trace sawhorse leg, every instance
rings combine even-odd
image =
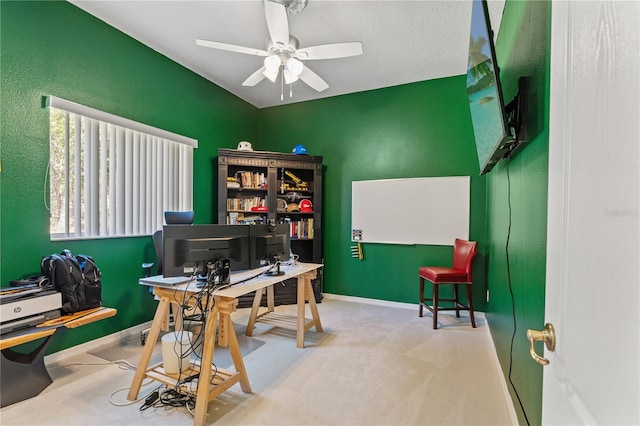
[[[144,347],[141,356],[134,378],[127,396],[127,399],[134,402],[138,397],[141,385],[145,377],[150,360],[156,343],[163,325],[169,312],[170,300],[168,297],[161,297]]]
[[[306,331],[312,327],[315,327],[316,331],[322,333],[323,331],[316,303],[315,297],[312,286],[311,281],[316,275],[316,271],[312,271],[299,276],[298,275],[297,298],[297,348],[304,348],[304,336]],[[305,314],[305,304],[308,300],[313,320],[306,324]]]
[[[232,326],[230,315],[236,308],[238,301],[234,298],[216,297],[214,309],[205,325],[204,345],[196,396],[196,404],[194,416],[194,426],[205,426],[209,402],[234,384],[239,381],[243,392],[250,393],[251,389],[235,331]],[[235,368],[238,375],[232,380],[219,384],[212,390],[210,384],[212,380],[212,364],[214,356],[215,340],[215,334],[218,321],[220,321],[220,325],[226,324],[226,329],[224,333]]]
[[[260,315],[258,315],[263,293],[265,289],[263,288],[256,290],[248,323],[245,333],[246,336],[251,337],[257,319],[261,316],[266,314],[270,312],[274,312],[275,308],[274,290],[273,285],[269,285],[271,286],[266,287],[267,295],[267,311]]]

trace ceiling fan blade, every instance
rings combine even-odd
[[[242,84],[244,86],[254,86],[260,82],[266,77],[263,73],[265,71],[265,67],[263,66],[247,78]]]
[[[265,0],[264,3],[266,19],[271,40],[274,45],[279,48],[286,48],[289,44],[289,29],[286,9],[283,4],[272,2],[274,1]]]
[[[196,44],[202,46],[222,50],[238,53],[248,54],[260,56],[267,56],[268,52],[264,51],[264,50],[246,47],[230,44],[200,39],[196,39]]]
[[[327,83],[320,77],[316,73],[312,71],[305,65],[299,77],[303,81],[308,85],[320,93],[329,87]]]
[[[361,55],[363,52],[362,43],[358,42],[348,42],[346,43],[340,43],[320,45],[309,47],[299,49],[295,51],[295,55],[298,59],[305,60],[331,59],[348,57]]]

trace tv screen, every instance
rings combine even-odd
[[[230,271],[246,270],[250,268],[250,258],[249,225],[219,225],[168,225],[163,227],[163,273],[164,277],[187,276],[194,274],[205,275],[207,262],[213,262],[225,258],[230,260]]]
[[[486,1],[482,0],[473,0],[468,61],[467,79],[466,83],[468,100],[472,121],[480,170],[480,174],[484,174],[490,171],[497,162],[509,152],[509,145],[515,139],[507,125],[505,110],[489,17]]]

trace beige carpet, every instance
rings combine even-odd
[[[295,332],[258,323],[253,336],[266,343],[243,357],[253,392],[245,395],[237,384],[210,404],[207,423],[223,425],[513,425],[511,402],[505,398],[503,381],[484,320],[477,319],[478,329],[471,329],[468,318],[441,315],[441,329],[433,330],[430,316],[418,319],[417,310],[325,298],[318,306],[325,333],[307,332],[304,349],[296,349]],[[85,354],[62,359],[49,367],[54,382],[40,396],[0,409],[0,425],[191,425],[192,417],[185,408],[152,408],[140,412],[141,403],[119,406],[113,404],[126,404],[126,394],[134,373],[93,355]],[[234,324],[246,324],[249,310],[243,309],[233,315]],[[275,308],[278,312],[295,313],[295,305]],[[158,384],[153,383],[144,387],[141,396]]]

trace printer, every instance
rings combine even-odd
[[[62,305],[62,294],[53,288],[45,288],[34,285],[27,285],[20,287],[9,287],[0,289],[0,334],[9,333],[24,328],[31,327],[51,319],[60,317],[60,313]]]

